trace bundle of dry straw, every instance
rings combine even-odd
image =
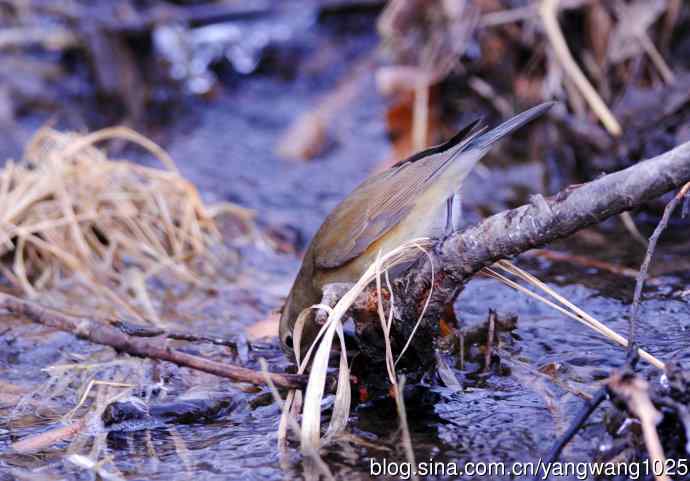
[[[2,264],[3,275],[30,296],[36,296],[38,290],[66,277],[78,276],[90,288],[125,307],[127,311],[140,318],[114,290],[126,284],[127,272],[134,268],[144,280],[166,267],[185,280],[194,281],[196,276],[188,266],[190,260],[206,252],[209,246],[220,238],[213,219],[223,206],[205,207],[195,187],[180,175],[171,158],[152,141],[127,128],[118,127],[106,129],[87,135],[60,132],[47,128],[40,130],[27,147],[22,162],[8,162],[0,174],[0,254],[12,265]],[[147,149],[163,163],[165,169],[150,168],[123,160],[112,160],[93,144],[107,139],[125,139]]]

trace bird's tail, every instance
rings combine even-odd
[[[493,144],[535,118],[540,116],[552,107],[556,102],[545,102],[520,113],[504,122],[490,131],[481,134],[472,139],[463,149],[464,152],[473,149],[487,150]]]

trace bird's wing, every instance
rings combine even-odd
[[[467,142],[480,133],[474,130],[479,121],[474,121],[464,128],[446,143],[423,151],[396,164],[388,170],[372,176],[361,184],[328,216],[312,241],[314,259],[317,267],[326,269],[338,267],[360,255],[372,244],[396,225],[410,212],[418,195],[423,192],[442,170],[445,165],[454,158]]]
[[[401,221],[413,208],[415,199],[430,186],[459,155],[465,151],[476,150],[477,155],[467,157],[466,161],[472,165],[464,166],[467,173],[493,144],[531,120],[545,113],[555,102],[545,102],[518,114],[486,133],[475,129],[478,121],[469,124],[445,144],[430,148],[400,162],[385,172],[372,176],[353,191],[327,218],[317,233],[311,245],[316,266],[325,269],[338,267],[365,252],[367,248]]]

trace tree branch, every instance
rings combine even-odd
[[[496,214],[475,225],[441,240],[435,247],[435,277],[431,301],[413,342],[415,349],[428,352],[433,346],[428,340],[438,338],[438,325],[431,320],[440,318],[443,307],[452,301],[472,275],[497,261],[568,236],[578,230],[599,222],[627,210],[633,209],[658,196],[690,181],[690,141],[654,158],[643,161],[628,168],[575,187],[570,187],[547,199],[536,195],[530,204]],[[430,288],[431,262],[423,255],[416,265],[396,283],[398,295],[403,304],[399,316],[398,330],[402,336],[409,336]]]
[[[68,315],[7,294],[0,294],[0,306],[13,314],[23,316],[35,322],[64,331],[95,343],[112,347],[118,351],[141,357],[164,360],[183,366],[213,374],[234,381],[261,385],[266,384],[266,375],[278,387],[302,389],[306,386],[307,376],[283,373],[264,373],[239,366],[219,362],[182,352],[168,347],[166,339],[161,337],[145,338],[130,336],[121,331],[102,322],[82,317]]]

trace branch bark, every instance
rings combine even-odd
[[[131,336],[103,322],[65,314],[7,294],[0,294],[0,307],[16,315],[23,316],[35,322],[64,331],[95,343],[112,347],[118,351],[141,357],[163,360],[216,375],[234,381],[261,385],[266,384],[266,375],[278,387],[302,389],[306,386],[307,376],[273,372],[265,373],[239,366],[219,362],[186,353],[169,347],[163,337],[143,338]]]
[[[413,342],[416,350],[428,353],[433,346],[429,339],[438,338],[438,325],[431,320],[440,318],[443,307],[454,299],[472,275],[497,261],[568,236],[580,229],[602,221],[621,212],[633,209],[658,196],[690,181],[690,141],[669,151],[625,169],[575,187],[570,187],[550,198],[535,196],[530,204],[496,214],[476,225],[447,237],[436,244],[434,264],[435,275],[431,301]],[[409,336],[431,287],[431,263],[425,255],[395,286],[402,306],[399,316],[398,330],[403,337]]]

